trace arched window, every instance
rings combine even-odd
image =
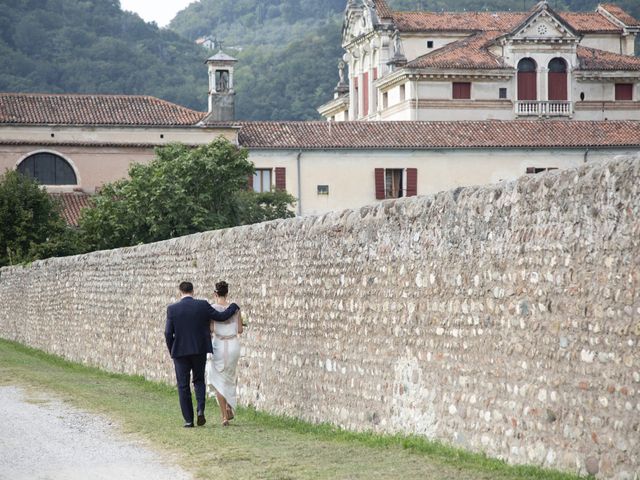
[[[77,185],[77,177],[71,165],[63,158],[52,153],[42,152],[31,155],[23,160],[18,167],[18,171],[23,174],[36,180],[43,185]]]
[[[553,58],[548,65],[549,72],[548,73],[548,100],[565,101],[568,99],[567,94],[567,65],[565,60],[561,58]]]
[[[537,66],[535,61],[530,58],[524,58],[519,61],[518,66],[517,78],[518,90],[518,100],[537,100]]]

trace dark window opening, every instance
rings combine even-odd
[[[216,92],[226,92],[230,89],[229,80],[229,70],[217,70],[215,73],[215,82]]]
[[[548,69],[549,67],[549,72],[556,73],[566,73],[567,69],[566,63],[564,59],[560,58],[554,58],[549,62]]]
[[[507,97],[507,88],[499,88],[499,98],[502,99],[506,99]]]
[[[20,163],[18,167],[19,172],[35,180],[44,185],[77,185],[77,177],[72,167],[66,160],[59,156],[51,153],[38,153],[30,156]]]
[[[536,72],[536,64],[534,60],[530,58],[525,58],[521,60],[520,60],[518,64],[518,71],[521,72]]]
[[[385,169],[385,198],[399,198],[403,196],[403,169]]]
[[[388,107],[388,92],[384,92],[382,96],[382,105],[383,109],[389,108]]]
[[[556,170],[559,168],[555,167],[527,167],[526,172],[528,174],[536,174],[548,171]]]
[[[434,47],[434,42],[432,40],[428,40],[427,43],[427,48],[431,48],[430,49]]]
[[[320,195],[329,195],[329,186],[327,185],[317,185],[317,194]]]

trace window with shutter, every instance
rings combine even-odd
[[[627,83],[616,83],[615,86],[615,100],[625,101],[629,101],[633,100],[633,84]]]
[[[452,99],[471,99],[471,82],[452,82]]]
[[[537,100],[537,65],[533,59],[529,58],[524,58],[518,63],[517,84],[518,93],[517,96],[518,100]]]

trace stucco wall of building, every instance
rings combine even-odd
[[[76,186],[48,187],[49,191],[69,190],[75,187],[91,194],[102,185],[127,176],[129,166],[133,163],[146,163],[154,159],[154,147],[176,142],[192,145],[204,145],[221,136],[236,144],[238,128],[165,127],[161,128],[95,126],[95,127],[47,126],[17,126],[5,125],[0,127],[0,172],[17,168],[20,162],[31,155],[40,152],[54,153],[66,159],[74,169],[79,182]]]
[[[374,176],[375,168],[417,169],[417,195],[433,194],[455,188],[493,183],[515,179],[524,174],[529,167],[563,169],[576,167],[588,162],[601,162],[617,155],[638,153],[638,150],[588,149],[506,149],[388,150],[317,150],[300,152],[295,150],[263,150],[251,149],[248,157],[259,168],[285,167],[287,175],[287,190],[300,200],[299,211],[302,215],[321,214],[346,208],[356,208],[379,202],[376,198]],[[329,195],[318,194],[318,185],[329,186]]]
[[[270,412],[295,416],[314,422],[330,422],[349,429],[416,434],[519,463],[530,463],[583,473],[596,471],[599,478],[629,479],[640,474],[640,357],[637,350],[640,339],[640,157],[594,164],[486,187],[472,187],[319,216],[286,220],[195,235],[149,245],[36,262],[29,266],[0,270],[0,336],[73,360],[111,371],[142,375],[149,379],[173,383],[173,369],[162,337],[166,305],[176,299],[176,285],[182,280],[193,280],[200,296],[209,296],[217,280],[226,279],[249,322],[243,345],[238,385],[240,402]]]

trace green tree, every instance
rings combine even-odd
[[[7,171],[0,178],[0,266],[11,265],[54,256],[63,256],[77,253],[80,249],[77,233],[66,225],[60,214],[60,205],[55,201],[33,180],[15,171]]]
[[[106,185],[94,199],[94,208],[85,210],[80,220],[80,230],[85,243],[90,250],[115,248],[167,239],[204,231],[230,227],[274,218],[292,216],[290,209],[296,199],[283,192],[259,195],[246,192],[248,176],[254,172],[254,166],[247,158],[247,151],[236,146],[225,139],[220,138],[207,145],[194,148],[177,143],[156,149],[156,157],[149,165],[133,164],[129,171],[129,178]]]

